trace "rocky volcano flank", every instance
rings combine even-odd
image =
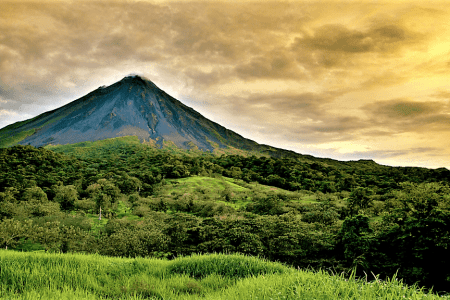
[[[204,150],[211,151],[217,148],[225,148],[229,146],[245,150],[254,150],[274,154],[280,150],[272,147],[258,144],[239,135],[207,119],[197,112],[167,94],[150,81],[138,76],[129,76],[108,87],[101,87],[83,97],[55,110],[47,112],[27,121],[15,123],[0,130],[0,137],[7,138],[18,137],[21,133],[25,138],[19,138],[15,143],[37,147],[52,144],[69,144],[86,141],[93,141],[110,138],[133,135],[138,136],[141,141],[153,141],[158,147],[162,147],[164,142],[170,141],[180,148],[185,149],[198,148]],[[285,156],[288,151],[283,151]]]

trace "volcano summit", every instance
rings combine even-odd
[[[69,144],[86,141],[93,141],[131,135],[137,136],[142,141],[147,141],[155,143],[157,147],[163,147],[164,142],[172,142],[178,147],[184,149],[197,148],[206,151],[212,151],[217,148],[225,148],[232,147],[244,150],[252,150],[269,153],[273,156],[284,156],[295,153],[260,144],[245,138],[207,119],[191,108],[170,96],[160,89],[152,82],[140,76],[129,76],[108,87],[101,87],[85,96],[57,109],[42,114],[32,119],[10,125],[0,130],[0,138],[7,142],[3,142],[1,146],[10,146],[15,144],[30,145],[37,147],[53,144]]]

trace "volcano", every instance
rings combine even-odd
[[[170,96],[149,80],[140,76],[134,75],[125,78],[107,87],[103,86],[84,96],[66,105],[52,111],[46,112],[32,119],[10,125],[0,130],[0,138],[7,142],[2,143],[2,147],[17,144],[39,147],[51,144],[70,144],[87,141],[93,141],[124,136],[136,136],[143,142],[151,142],[158,147],[163,147],[165,143],[171,142],[181,149],[190,149],[197,148],[204,151],[212,151],[218,148],[227,148],[231,147],[244,150],[270,154],[272,156],[293,156],[294,152],[259,144],[240,135],[204,117],[199,113]]]

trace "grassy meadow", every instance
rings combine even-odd
[[[353,276],[346,280],[343,276],[294,269],[276,262],[270,262],[261,258],[236,254],[230,255],[220,254],[194,255],[168,260],[152,258],[116,258],[97,255],[73,254],[61,254],[38,252],[23,252],[0,250],[0,299],[221,299],[400,299],[450,299],[450,297],[444,297],[426,293],[413,287],[409,287],[396,280],[379,281],[355,280]]]
[[[193,176],[186,178],[167,180],[165,185],[160,188],[155,194],[154,198],[162,198],[169,200],[177,196],[187,196],[192,195],[193,201],[210,200],[232,207],[235,209],[244,208],[253,201],[256,194],[266,194],[271,193],[277,195],[285,195],[295,202],[310,203],[318,203],[315,193],[302,193],[294,192],[271,186],[260,184],[256,182],[252,183],[246,183],[241,180],[222,176],[215,178],[200,176]],[[227,191],[230,195],[231,202],[224,201],[224,195]]]

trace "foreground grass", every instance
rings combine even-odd
[[[113,258],[96,255],[68,254],[26,253],[0,250],[0,299],[231,299],[392,299],[444,299],[406,286],[395,280],[383,282],[371,282],[347,280],[340,276],[330,276],[321,272],[317,273],[292,269],[280,264],[249,256],[216,254],[206,255],[195,255],[170,261],[166,260],[137,258]]]

